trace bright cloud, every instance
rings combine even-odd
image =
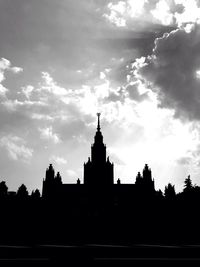
[[[171,11],[170,9],[169,0],[168,2],[165,0],[161,0],[157,2],[155,9],[151,10],[151,13],[155,19],[156,19],[164,25],[169,25],[173,24],[174,15]]]
[[[57,144],[61,142],[61,141],[59,137],[56,133],[53,133],[53,129],[51,125],[50,127],[43,128],[39,128],[40,134],[40,136],[42,139],[49,140],[53,141],[53,143]]]
[[[125,2],[121,1],[120,1],[116,4],[109,3],[108,6],[109,10],[110,8],[110,14],[104,14],[104,17],[114,24],[119,27],[123,27],[126,26],[126,20],[122,17],[126,10],[126,6]]]
[[[194,0],[189,1],[187,0],[129,0],[125,1],[111,2],[108,5],[109,12],[103,16],[107,19],[107,20],[119,27],[123,26],[127,26],[128,24],[135,25],[131,24],[131,20],[140,21],[142,24],[148,22],[154,24],[159,23],[163,25],[176,25],[180,27],[185,24],[190,23],[200,23],[200,9],[198,1]]]
[[[67,164],[67,160],[64,158],[59,156],[53,155],[50,157],[50,162],[53,162],[59,165],[62,165],[65,164],[63,165]]]
[[[15,73],[19,73],[23,71],[24,70],[20,67],[12,67],[11,70],[12,71]]]
[[[27,86],[22,88],[22,93],[27,97],[25,98],[30,99],[30,97],[34,89],[35,88],[31,85],[29,85]]]
[[[44,82],[41,86],[39,90],[45,90],[55,95],[62,96],[67,94],[67,93],[66,89],[59,86],[57,84],[50,75],[50,74],[46,72],[42,72],[42,77],[44,81]]]
[[[8,111],[12,111],[13,112],[19,110],[20,108],[24,109],[22,108],[28,108],[28,109],[32,107],[34,110],[37,106],[37,108],[42,106],[42,107],[47,105],[46,103],[39,100],[37,101],[26,100],[24,101],[20,101],[16,99],[12,100],[11,99],[7,99],[3,101],[2,104]]]
[[[11,66],[11,62],[8,60],[4,58],[1,58],[0,61],[0,96],[1,96],[5,97],[7,92],[9,91],[8,89],[4,87],[2,83],[5,79],[5,71],[10,71],[16,73],[22,72],[23,70],[22,68],[18,67],[13,67]]]
[[[200,23],[200,10],[199,1],[193,0],[188,1],[186,0],[175,0],[175,3],[178,5],[182,6],[182,12],[178,13],[179,12],[174,13],[176,14],[174,15],[178,25],[180,26],[181,25],[185,23]]]
[[[9,157],[13,160],[20,160],[25,162],[29,162],[33,155],[33,149],[30,148],[26,146],[26,144],[25,140],[17,136],[10,135],[8,136],[4,136],[0,138],[0,146],[5,148],[7,150]]]
[[[0,61],[0,74],[1,72],[0,78],[0,82],[2,82],[3,81],[5,77],[4,76],[4,71],[8,70],[9,71],[13,71],[11,72],[17,73],[21,72],[24,70],[20,67],[16,67],[14,66],[13,68],[10,61],[4,58],[1,58]]]
[[[6,88],[1,84],[0,85],[0,95],[5,97],[6,93],[7,91],[8,93],[8,89]]]

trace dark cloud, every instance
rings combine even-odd
[[[36,84],[41,71],[47,71],[51,73],[56,80],[60,82],[63,86],[69,86],[72,88],[85,84],[99,75],[99,71],[109,67],[114,68],[110,75],[111,82],[115,85],[123,84],[127,74],[123,71],[126,63],[133,59],[142,55],[146,55],[151,53],[155,37],[160,35],[164,32],[170,30],[163,26],[154,24],[145,28],[141,25],[137,24],[128,29],[121,29],[113,26],[102,16],[106,12],[108,1],[82,1],[62,0],[56,2],[52,0],[34,0],[36,1],[18,0],[14,1],[8,0],[2,0],[0,3],[0,29],[1,37],[0,50],[4,57],[9,58],[14,65],[16,63],[24,68],[24,74],[20,76],[21,81],[17,85],[25,85],[27,80],[34,85]],[[124,64],[116,61],[113,63],[112,58],[120,59],[124,58]],[[77,70],[82,70],[82,73],[77,73]]]
[[[104,99],[104,103],[114,102],[119,101],[122,103],[124,103],[125,99],[125,95],[124,90],[122,87],[121,89],[115,92],[111,92],[108,97]]]
[[[197,74],[196,71],[200,70],[200,25],[194,25],[194,29],[189,32],[183,29],[178,29],[167,34],[164,34],[163,37],[156,39],[153,54],[146,59],[146,64],[138,68],[138,72],[146,81],[148,83],[150,82],[152,90],[155,90],[158,94],[161,107],[168,108],[173,108],[175,111],[175,116],[183,118],[188,118],[192,120],[200,120],[200,79]]]
[[[138,84],[136,83],[137,84],[129,85],[126,87],[126,91],[129,93],[129,97],[134,100],[138,102],[140,102],[144,100],[148,99],[148,93],[146,92],[142,94],[139,93],[138,88]]]
[[[51,0],[32,1],[16,0],[15,2],[2,0],[0,4],[0,26],[1,40],[0,49],[4,56],[13,62],[17,62],[26,69],[27,65],[32,75],[37,75],[36,71],[45,70],[51,70],[57,78],[63,82],[73,83],[76,70],[90,66],[92,61],[101,57],[102,52],[98,53],[98,49],[94,40],[99,36],[102,36],[106,26],[103,19],[97,10],[99,6],[92,1],[71,1],[71,0],[55,2]],[[30,74],[26,73],[28,79]]]
[[[159,29],[158,34],[155,29],[155,31],[146,31],[144,30],[139,32],[137,29],[132,30],[127,30],[123,31],[119,29],[114,29],[116,30],[106,30],[105,35],[98,39],[97,40],[98,43],[102,49],[109,49],[109,51],[113,56],[120,52],[120,51],[123,47],[123,53],[127,51],[137,49],[139,54],[145,55],[151,52],[156,35],[161,33]],[[162,33],[165,28],[165,32],[166,31],[165,27],[162,27]]]

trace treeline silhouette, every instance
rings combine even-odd
[[[46,198],[42,197],[38,188],[30,194],[23,183],[16,192],[9,192],[5,181],[0,182],[0,244],[7,244],[84,244],[88,243],[117,244],[136,244],[141,243],[176,244],[196,244],[200,242],[200,187],[193,184],[189,175],[185,180],[182,192],[176,194],[175,186],[170,183],[166,186],[164,192],[160,190],[151,192],[139,189],[132,194],[123,194],[121,190],[118,196],[108,189],[107,192],[102,189],[97,190],[93,189],[92,194],[88,192],[84,195],[65,196],[65,199],[56,197]],[[121,186],[119,182],[114,186]],[[78,184],[75,186],[82,186],[84,185]]]

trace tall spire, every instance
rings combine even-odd
[[[99,144],[103,144],[103,137],[101,132],[100,123],[100,117],[101,113],[97,113],[98,121],[97,125],[97,129],[94,139],[94,143]]]
[[[97,129],[98,133],[99,132],[101,128],[100,127],[100,117],[101,113],[97,113],[98,120]]]

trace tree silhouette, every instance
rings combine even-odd
[[[31,198],[35,200],[36,200],[40,199],[40,195],[41,197],[40,192],[37,188],[35,191],[32,191]]]
[[[193,188],[194,188],[191,180],[190,175],[185,179],[184,183],[184,187],[183,191],[186,192],[191,192]]]
[[[1,181],[3,182],[0,182],[0,197],[6,197],[8,193],[8,188],[5,181]]]
[[[167,199],[174,199],[176,195],[175,188],[175,186],[170,183],[166,186],[165,185],[165,190],[164,194]]]

